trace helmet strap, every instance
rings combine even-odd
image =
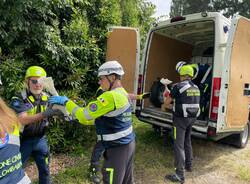
[[[105,76],[109,82],[109,90],[108,88],[109,92],[112,88],[116,79],[112,82],[108,77],[109,76]]]

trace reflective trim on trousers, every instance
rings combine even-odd
[[[106,171],[110,173],[109,182],[109,184],[113,184],[113,180],[114,170],[113,168],[106,168]]]
[[[176,128],[177,127],[173,126],[173,137],[175,141],[176,139]]]
[[[130,127],[125,130],[112,134],[108,134],[98,135],[97,136],[98,141],[102,140],[105,141],[113,141],[119,139],[123,137],[125,137],[132,133],[133,131],[133,129],[131,125]]]

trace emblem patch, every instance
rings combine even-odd
[[[20,102],[17,100],[16,99],[13,103],[14,108],[15,107],[19,107],[20,106]]]
[[[7,145],[7,144],[9,140],[9,136],[7,133],[4,138],[0,138],[0,148],[1,148]]]
[[[93,103],[92,104],[91,103],[89,107],[90,111],[95,112],[97,109],[97,104]]]

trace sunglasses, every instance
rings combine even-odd
[[[38,84],[38,80],[34,79],[30,79],[31,83],[35,85],[36,84]]]

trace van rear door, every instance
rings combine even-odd
[[[221,84],[219,108],[218,121],[217,131],[221,132],[226,131],[243,129],[246,124],[248,120],[249,109],[248,108],[250,101],[249,97],[244,96],[244,88],[245,84],[250,83],[250,71],[249,73],[250,63],[250,20],[240,16],[236,16],[232,21],[228,39],[227,44],[225,55],[224,65],[222,73],[222,79]]]
[[[140,45],[139,40],[139,33],[138,29],[125,27],[110,27],[107,42],[106,60],[117,60],[123,66],[125,73],[125,74],[122,80],[123,87],[125,88],[128,93],[132,93],[136,94],[137,92],[137,85],[139,70]],[[135,105],[135,101],[133,104]]]

